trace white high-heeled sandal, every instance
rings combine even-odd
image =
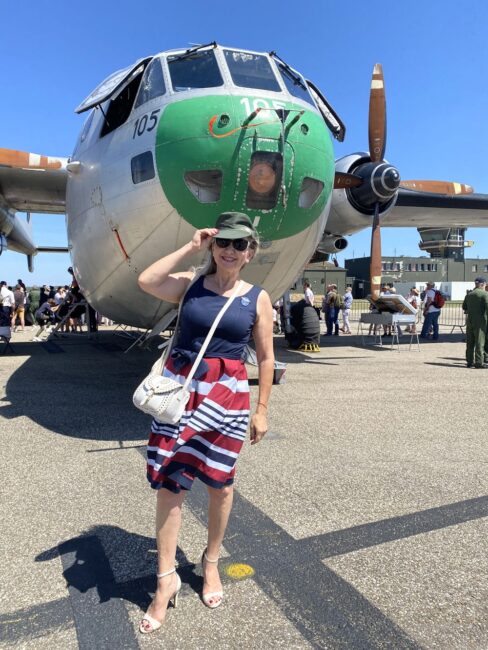
[[[212,609],[218,607],[222,604],[223,598],[223,591],[218,591],[216,592],[211,592],[204,595],[202,591],[202,600],[207,607]],[[204,560],[209,563],[218,563],[219,559],[212,560],[208,558],[207,553],[207,549],[205,549],[202,555],[202,559],[201,562],[203,571],[203,564]],[[212,604],[209,602],[212,598],[216,598],[220,596],[220,600]]]
[[[154,618],[146,612],[141,621],[139,627],[140,634],[148,634],[154,632],[160,628],[163,623]],[[180,577],[176,571],[176,567],[171,570],[160,574],[156,574],[158,579],[176,573],[176,578],[177,578],[175,591],[169,599],[168,604],[173,600],[173,607],[176,608],[178,603],[178,596],[182,586]],[[151,627],[149,630],[144,626],[144,622],[147,621]]]

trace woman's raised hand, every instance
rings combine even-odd
[[[192,247],[194,252],[198,252],[203,251],[209,248],[211,242],[213,237],[217,235],[219,231],[217,228],[206,228],[202,229],[196,230],[191,241]]]

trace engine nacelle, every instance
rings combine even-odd
[[[14,215],[12,211],[0,204],[0,234],[7,236],[10,234],[14,227],[15,219]]]
[[[23,253],[29,255],[35,255],[36,251],[36,247],[32,239],[30,226],[15,215],[15,212],[0,204],[0,234],[3,238],[1,246],[13,251]]]
[[[344,238],[336,235],[325,233],[321,239],[317,247],[317,251],[328,254],[341,252],[346,249],[348,245],[348,241]]]
[[[331,209],[327,222],[327,231],[346,235],[350,235],[371,226],[374,209],[370,204],[364,206],[353,193],[353,189],[346,188],[333,190]],[[364,152],[357,153],[348,155],[336,161],[336,171],[348,173],[353,173],[359,168],[370,163],[369,153]],[[380,205],[380,218],[385,215],[394,207],[397,196],[396,191],[394,196],[384,202],[379,201]]]

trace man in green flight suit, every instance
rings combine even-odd
[[[487,280],[483,277],[477,277],[475,280],[475,289],[469,292],[466,296],[463,302],[463,310],[467,314],[466,325],[467,342],[466,349],[466,355],[467,367],[484,368],[488,368],[488,364],[484,362],[485,339],[488,322],[488,294],[485,290]]]

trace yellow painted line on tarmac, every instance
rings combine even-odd
[[[250,565],[241,563],[231,563],[225,567],[225,573],[231,578],[235,580],[242,580],[255,576],[255,571]]]

